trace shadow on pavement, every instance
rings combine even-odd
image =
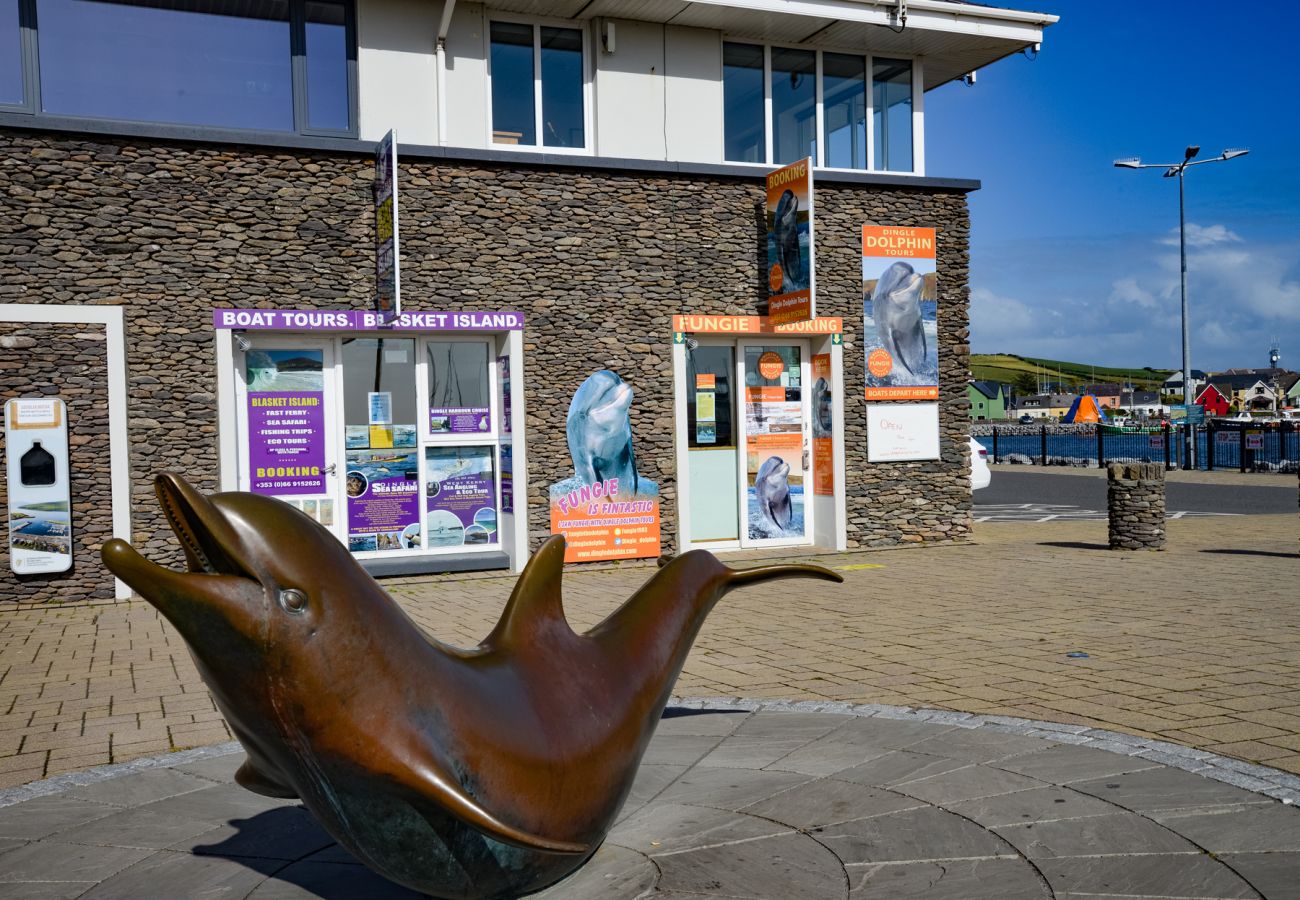
[[[1101,544],[1084,542],[1070,541],[1055,541],[1051,542],[1038,542],[1038,546],[1045,546],[1072,549],[1095,550],[1105,550],[1109,551],[1109,546]]]
[[[1247,555],[1289,559],[1300,558],[1300,553],[1294,552],[1283,552],[1247,549],[1229,548],[1212,548],[1199,551],[1205,553],[1235,555]]]

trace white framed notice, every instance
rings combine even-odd
[[[937,403],[909,403],[867,404],[867,449],[869,462],[883,462],[939,459],[939,416]]]

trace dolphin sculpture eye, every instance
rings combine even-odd
[[[300,614],[305,611],[308,604],[308,599],[305,593],[299,590],[290,588],[284,590],[279,593],[279,604],[288,612],[294,614]]]

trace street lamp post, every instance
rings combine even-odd
[[[1185,212],[1184,173],[1188,166],[1229,160],[1248,153],[1248,149],[1226,149],[1220,156],[1193,162],[1194,157],[1199,153],[1200,147],[1194,145],[1186,147],[1184,159],[1177,164],[1158,164],[1142,163],[1139,158],[1120,159],[1114,162],[1115,167],[1132,169],[1165,168],[1164,177],[1177,177],[1179,181],[1181,310],[1183,398],[1184,407],[1189,410],[1195,399],[1191,379],[1188,304],[1187,295],[1187,270]],[[1189,426],[1184,432],[1185,449],[1184,456],[1190,469],[1195,467],[1193,432]]]

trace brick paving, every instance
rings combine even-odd
[[[1095,726],[1165,740],[1300,774],[1300,593],[1296,589],[1298,524],[1295,515],[1171,520],[1168,550],[1161,553],[1108,551],[1105,521],[977,524],[974,542],[941,547],[820,555],[816,560],[843,572],[845,586],[783,582],[746,589],[725,599],[705,625],[675,691],[680,696],[815,699],[928,707]],[[0,788],[97,765],[230,739],[178,636],[146,603],[129,603],[0,609]],[[488,633],[514,582],[513,575],[475,575],[392,581],[385,584],[413,617],[442,641],[471,646]],[[654,572],[650,564],[569,571],[565,577],[565,609],[576,628],[590,627]],[[745,563],[760,554],[739,554],[732,558]]]

